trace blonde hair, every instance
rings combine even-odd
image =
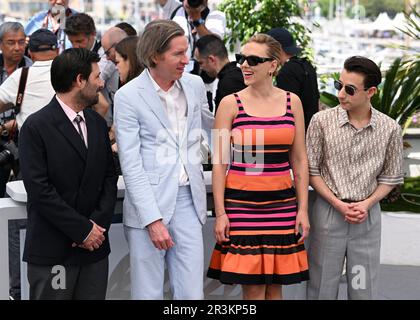
[[[252,42],[260,44],[265,44],[267,47],[267,54],[269,58],[272,58],[277,61],[277,68],[274,73],[273,76],[277,75],[280,67],[280,63],[281,47],[280,43],[272,37],[266,34],[260,33],[258,33],[254,35],[245,43],[250,43]]]
[[[153,60],[157,55],[162,54],[168,50],[170,41],[174,38],[178,36],[184,36],[184,31],[175,21],[158,19],[149,23],[145,28],[138,43],[137,50],[138,59],[142,64],[148,68],[153,68],[157,66]]]

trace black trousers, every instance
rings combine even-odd
[[[9,179],[11,172],[11,167],[6,165],[7,166],[0,166],[0,197],[5,197],[6,189],[6,185],[9,180]]]
[[[28,264],[28,279],[30,286],[30,300],[104,300],[106,295],[108,276],[108,257],[95,263],[82,266],[48,266]]]

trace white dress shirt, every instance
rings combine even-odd
[[[87,137],[87,130],[86,121],[84,115],[83,110],[77,113],[67,105],[57,96],[56,97],[56,98],[66,115],[67,116],[74,127],[77,133],[79,134],[79,132],[77,124],[75,120],[75,119],[79,114],[82,118],[84,120],[80,122],[80,126],[83,134],[83,139],[86,146],[87,148],[88,146]]]
[[[178,140],[178,145],[181,145],[181,140],[183,133],[185,129],[187,118],[187,103],[185,95],[179,81],[176,81],[170,89],[165,92],[155,81],[147,69],[147,73],[150,78],[152,83],[160,98],[164,107],[173,131]],[[179,178],[179,185],[184,186],[189,184],[189,180],[184,166],[182,163]]]

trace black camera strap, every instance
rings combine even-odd
[[[191,21],[189,19],[187,12],[184,8],[182,4],[175,8],[171,14],[169,19],[172,20],[177,14],[180,9],[184,9],[184,15],[187,22],[188,34],[187,36],[189,44],[191,47],[191,53],[190,57],[194,62],[193,69],[189,73],[194,74],[198,75],[200,67],[199,67],[198,63],[194,58],[194,53],[196,48],[197,36],[196,32],[192,32],[195,28]],[[205,9],[201,11],[201,19],[206,20],[210,12],[210,10],[206,5]]]
[[[20,111],[21,106],[23,101],[24,93],[25,91],[28,74],[29,67],[22,67],[22,70],[19,84],[18,91],[16,99],[14,111],[16,116]]]
[[[181,4],[179,6],[175,8],[173,12],[171,14],[169,20],[173,20],[173,19],[180,8],[184,6]]]

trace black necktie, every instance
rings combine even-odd
[[[84,144],[86,145],[85,142],[84,135],[83,137],[83,132],[81,128],[80,124],[83,120],[83,119],[78,113],[74,120],[76,122],[78,129],[79,134]]]

